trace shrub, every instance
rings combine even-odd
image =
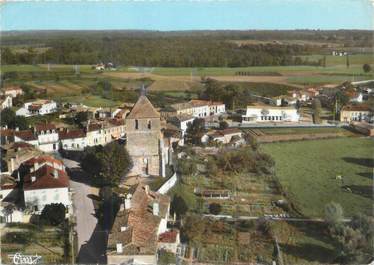
[[[59,204],[52,204],[46,205],[43,209],[41,214],[40,219],[42,223],[51,225],[56,226],[61,224],[65,219],[65,214],[66,210],[65,206],[61,203],[57,203]]]
[[[209,206],[209,212],[212,214],[217,215],[221,212],[222,208],[220,204],[216,203],[211,203]]]

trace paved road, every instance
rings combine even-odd
[[[74,213],[76,218],[76,228],[78,240],[78,263],[98,263],[102,264],[106,263],[105,251],[107,239],[107,233],[101,231],[95,216],[95,212],[92,195],[98,195],[94,188],[90,187],[89,178],[81,169],[79,165],[76,161],[66,159],[62,159],[70,176],[70,186],[73,192]]]

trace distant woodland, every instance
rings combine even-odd
[[[95,64],[99,62],[111,62],[117,65],[156,67],[231,67],[285,65],[317,65],[322,62],[310,62],[298,56],[326,52],[328,48],[335,47],[345,48],[352,47],[370,47],[373,31],[350,30],[328,31],[296,30],[294,31],[194,31],[172,32],[142,31],[46,31],[24,32],[2,32],[1,56],[3,64],[38,64],[42,63],[75,64]],[[17,50],[17,46],[23,48]]]

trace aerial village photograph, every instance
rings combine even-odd
[[[0,114],[1,189],[0,194],[0,264],[13,264],[212,265],[374,264],[374,45],[374,0],[182,0],[60,1],[1,1],[0,6],[0,49],[1,53]]]

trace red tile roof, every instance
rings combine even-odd
[[[134,193],[131,200],[131,208],[128,210],[118,212],[109,237],[109,245],[114,247],[116,243],[121,243],[125,245],[124,251],[131,254],[137,254],[154,253],[156,249],[157,237],[157,231],[162,217],[164,217],[169,208],[170,201],[169,197],[149,190],[148,195],[144,185],[139,184]],[[153,202],[159,202],[159,216],[153,215],[152,210]],[[134,253],[130,246],[135,246],[139,249]],[[120,228],[124,226],[127,227],[126,231],[121,232]]]
[[[65,171],[59,170],[52,167],[48,165],[44,165],[35,172],[29,174],[25,176],[24,181],[24,190],[49,189],[52,188],[62,188],[69,187],[69,178]],[[56,170],[58,174],[57,178],[53,175],[55,170]],[[32,176],[36,176],[36,180],[32,183]]]
[[[159,235],[159,237],[158,241],[164,243],[175,243],[177,238],[178,232],[176,230],[172,230],[163,233]]]
[[[3,136],[14,136],[14,132],[16,132],[12,129],[0,129],[0,135]]]
[[[66,139],[82,138],[86,136],[85,132],[83,130],[79,129],[72,130],[64,129],[63,131],[59,131],[58,133],[59,135],[59,139],[63,140]]]
[[[28,160],[23,163],[25,165],[31,166],[37,163],[41,164],[45,162],[50,162],[52,164],[56,164],[62,166],[64,165],[62,161],[59,160],[54,158],[54,157],[47,155],[42,155],[40,156],[34,157]]]
[[[16,131],[15,134],[16,136],[25,141],[28,141],[37,140],[37,136],[35,135],[34,134],[31,130],[23,130],[21,131]]]
[[[49,123],[50,124],[37,124],[34,126],[34,130],[38,132],[43,131],[51,130],[55,130],[56,128],[57,127],[53,124]]]

